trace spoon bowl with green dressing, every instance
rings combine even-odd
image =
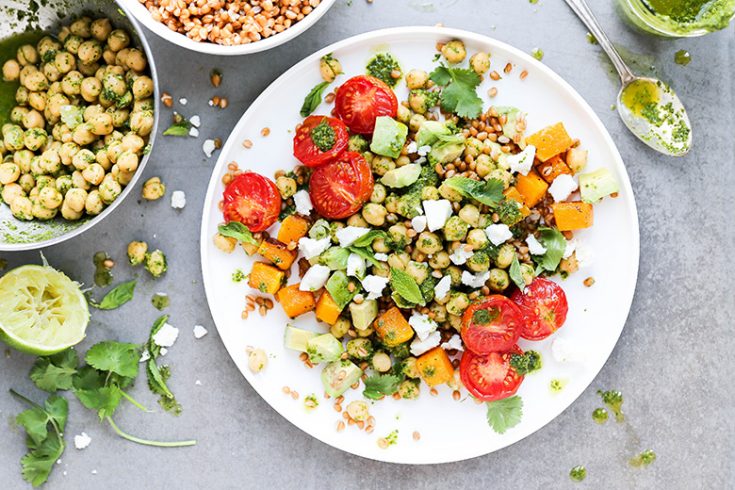
[[[636,76],[622,59],[602,29],[584,0],[565,0],[594,36],[612,62],[620,77],[622,86],[617,98],[617,107],[622,120],[631,132],[651,148],[664,154],[672,156],[684,156],[691,149],[692,135],[691,125],[686,111],[681,101],[672,89],[660,80]]]

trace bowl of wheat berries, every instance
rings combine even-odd
[[[126,6],[139,22],[159,36],[177,45],[194,51],[216,55],[241,55],[267,50],[293,39],[317,22],[335,2],[335,0],[117,0]]]

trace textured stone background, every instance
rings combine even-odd
[[[659,156],[634,140],[611,107],[619,87],[598,47],[586,42],[585,29],[560,0],[542,0],[535,6],[524,0],[374,0],[341,0],[312,30],[276,50],[245,57],[217,58],[185,52],[149,34],[163,89],[188,100],[186,114],[200,114],[203,122],[200,139],[158,138],[146,175],[161,175],[170,190],[185,189],[189,203],[181,213],[171,209],[168,199],[142,205],[131,197],[108,219],[86,235],[44,251],[50,262],[81,280],[92,281],[92,253],[103,249],[122,262],[127,241],[143,238],[169,253],[171,271],[159,283],[142,276],[135,303],[118,312],[96,312],[84,345],[111,338],[142,341],[157,313],[147,302],[155,291],[167,291],[173,300],[170,311],[183,334],[167,357],[174,367],[172,388],[186,408],[181,418],[143,415],[128,404],[119,411],[118,424],[131,432],[166,439],[197,437],[197,447],[180,450],[145,448],[121,440],[72,400],[68,436],[85,431],[94,438],[88,450],[68,449],[48,488],[263,488],[430,488],[450,486],[496,488],[573,488],[567,472],[578,463],[588,466],[588,478],[582,485],[595,488],[732,488],[735,481],[735,423],[733,419],[732,319],[735,309],[732,289],[734,232],[732,222],[735,181],[734,103],[735,37],[733,28],[700,39],[672,41],[645,36],[629,29],[615,12],[612,1],[591,1],[609,36],[635,58],[637,69],[654,70],[673,85],[687,105],[696,135],[693,152],[680,161]],[[602,118],[626,161],[637,199],[641,230],[641,257],[638,287],[629,319],[617,348],[597,379],[572,407],[539,432],[505,450],[466,462],[428,467],[409,467],[372,462],[337,451],[305,435],[269,408],[241,377],[220,342],[209,315],[200,278],[198,233],[204,193],[215,159],[206,159],[200,148],[204,138],[225,137],[251,101],[277,76],[308,54],[332,42],[372,29],[403,25],[432,25],[438,22],[487,34],[528,51],[540,46],[545,52],[544,62],[570,82]],[[10,386],[40,398],[26,377],[32,358],[15,353],[0,358],[0,416],[3,420],[1,487],[24,488],[18,462],[24,451],[21,435],[10,420],[22,407],[6,393]],[[595,391],[602,387],[623,390],[628,424],[596,426],[589,415],[599,403]],[[213,66],[222,69],[226,80],[217,92],[229,98],[230,108],[220,112],[206,106],[213,92],[207,77]],[[633,453],[651,447],[659,457],[648,469],[633,469],[626,462]],[[38,261],[37,253],[2,254],[13,265]],[[691,51],[693,60],[687,68],[673,64],[674,53],[681,48]],[[196,322],[209,327],[210,334],[197,342],[189,331]],[[148,405],[155,405],[143,382],[132,393]],[[124,265],[117,270],[119,280],[132,272]]]

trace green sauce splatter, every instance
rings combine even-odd
[[[95,285],[99,287],[105,287],[110,285],[113,280],[113,276],[111,270],[114,263],[106,252],[96,252],[93,257],[93,261],[96,268],[94,278]]]
[[[608,420],[609,416],[607,410],[604,408],[596,408],[592,413],[592,419],[598,424],[603,424]]]
[[[162,310],[170,306],[170,300],[169,296],[165,293],[157,293],[152,296],[151,302],[154,307],[159,310]]]
[[[381,80],[391,87],[395,87],[395,86],[400,78],[400,75],[396,79],[391,75],[395,70],[400,74],[401,72],[401,68],[396,59],[389,53],[379,53],[370,60],[366,66],[366,70],[368,74]]]
[[[592,33],[588,32],[587,31],[586,36],[587,40],[589,44],[591,44],[595,45],[599,44],[597,39],[596,38]]]
[[[566,384],[566,381],[559,379],[552,379],[550,382],[550,391],[553,393],[557,393],[561,392]]]
[[[735,9],[735,3],[731,0],[643,0],[649,9],[658,15],[666,17],[679,26],[684,27],[691,24],[718,29],[721,29],[727,26],[729,21],[732,17]]]
[[[572,468],[569,473],[570,478],[572,481],[579,482],[583,481],[587,475],[587,469],[583,466],[579,465]]]
[[[538,47],[533,49],[531,53],[533,57],[539,61],[543,60],[544,55],[544,51]]]
[[[656,459],[656,455],[654,451],[649,449],[642,452],[634,457],[629,461],[632,467],[646,467],[653,463]]]
[[[598,393],[601,397],[603,402],[613,413],[617,422],[621,422],[624,421],[624,415],[622,411],[623,397],[622,393],[620,391],[612,390],[606,391],[598,390],[597,394]]]
[[[691,57],[690,53],[686,50],[681,49],[676,52],[674,57],[675,63],[679,65],[684,66],[688,65],[691,61]]]
[[[236,269],[232,274],[232,281],[236,283],[239,283],[246,279],[246,274],[240,269]]]

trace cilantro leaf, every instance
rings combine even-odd
[[[184,137],[189,135],[189,131],[192,126],[188,120],[182,116],[177,114],[174,123],[166,129],[163,133],[164,136],[171,136]]]
[[[177,415],[181,413],[182,407],[176,400],[174,395],[167,386],[166,382],[170,376],[170,369],[166,366],[159,367],[154,359],[152,358],[147,361],[146,370],[148,381],[148,385],[151,392],[160,396],[158,402],[161,407]]]
[[[363,396],[370,399],[377,400],[383,397],[393,395],[398,389],[401,380],[398,376],[390,374],[377,374],[369,377],[365,379],[365,389],[363,392]]]
[[[85,359],[88,364],[98,370],[111,372],[127,378],[136,378],[138,371],[138,364],[140,356],[138,350],[139,348],[138,344],[124,343],[113,341],[105,341],[94,345],[86,353]]]
[[[303,118],[308,116],[322,103],[322,94],[325,89],[330,83],[325,81],[318,84],[312,88],[305,98],[300,110],[300,114]]]
[[[116,286],[107,293],[99,304],[92,301],[89,303],[94,307],[103,310],[112,310],[117,308],[132,300],[133,299],[134,291],[136,284],[136,280],[132,280],[120,284]]]
[[[104,420],[107,417],[112,416],[121,401],[122,395],[122,390],[116,385],[111,385],[102,387],[92,390],[76,390],[75,394],[79,400],[86,408],[97,411],[100,420]]]
[[[48,437],[29,452],[21,458],[22,472],[22,477],[36,488],[46,482],[56,462],[62,455],[65,447],[60,435]]]
[[[439,85],[444,87],[441,94],[441,107],[444,112],[449,112],[454,113],[463,118],[475,118],[479,116],[482,111],[482,101],[477,94],[476,89],[481,82],[480,76],[471,69],[461,68],[451,68],[444,66],[438,66],[430,75],[430,79]]]
[[[514,255],[513,261],[511,263],[509,270],[509,274],[510,278],[513,282],[518,288],[521,292],[525,289],[526,285],[522,273],[519,261],[517,255]]]
[[[556,229],[550,228],[539,228],[539,240],[546,249],[546,252],[541,256],[533,256],[538,265],[537,269],[552,272],[556,270],[563,256],[567,243],[562,233]]]
[[[516,395],[512,397],[486,403],[487,407],[487,420],[489,425],[496,433],[501,434],[505,433],[508,429],[514,427],[520,423],[522,416],[522,409],[523,405],[522,398]]]
[[[72,388],[72,376],[77,373],[78,359],[76,352],[72,349],[68,349],[51,356],[37,358],[30,372],[30,378],[38,388],[50,392],[55,392],[58,390],[68,390]]]
[[[485,181],[480,181],[460,176],[455,176],[446,180],[444,184],[460,193],[465,197],[473,199],[494,209],[504,198],[503,192],[504,188],[504,183],[497,179],[492,179]]]
[[[390,272],[390,285],[394,292],[401,296],[403,299],[412,304],[425,305],[424,297],[416,281],[408,274],[402,270],[391,267]]]
[[[65,429],[68,413],[68,403],[66,399],[57,395],[53,395],[48,398],[44,404],[45,411],[56,424],[56,426],[61,432]]]
[[[243,243],[246,243],[254,245],[258,245],[258,243],[255,239],[250,231],[246,226],[239,222],[233,221],[225,225],[219,225],[218,230],[219,234],[228,237],[234,238]]]
[[[49,416],[43,409],[34,407],[22,412],[16,416],[16,423],[24,428],[28,436],[33,443],[37,445],[47,438],[48,434],[47,426],[49,421]]]

